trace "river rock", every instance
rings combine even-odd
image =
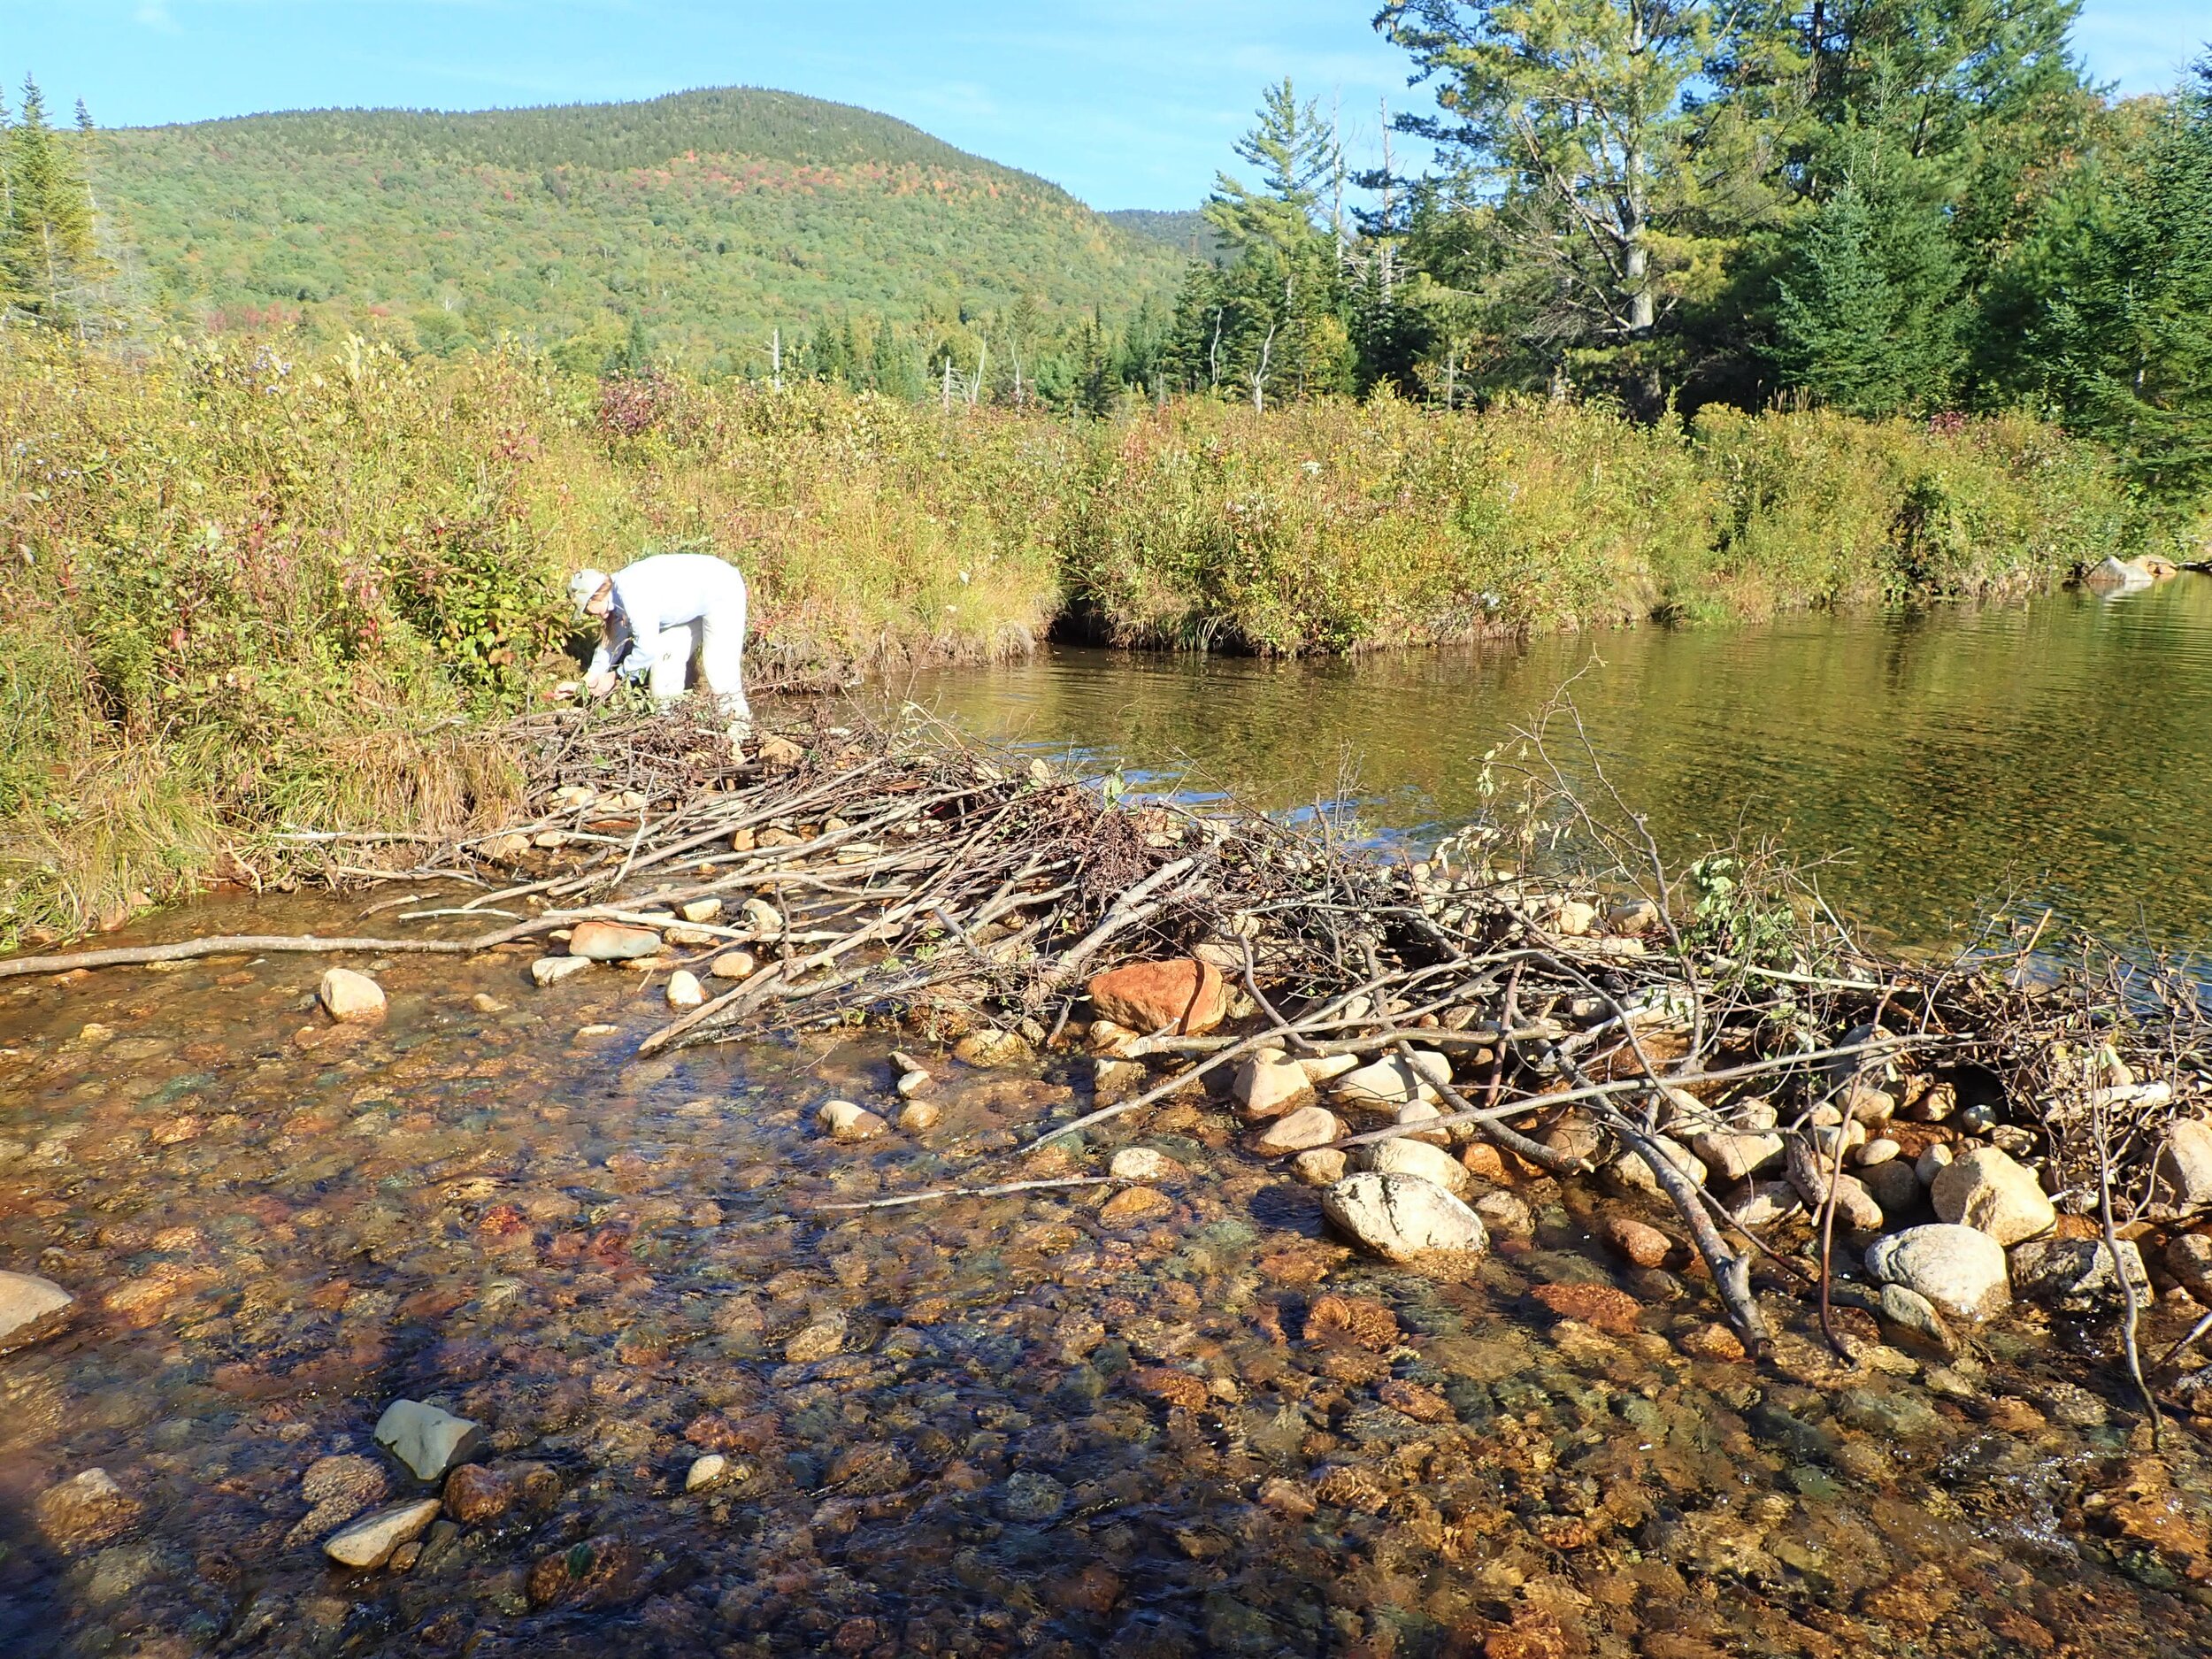
[[[2198,1233],[2185,1233],[2170,1240],[2163,1254],[2163,1264],[2185,1290],[2200,1302],[2212,1308],[2212,1236]]]
[[[1208,963],[1187,957],[1162,962],[1130,964],[1094,977],[1086,987],[1094,1008],[1105,1017],[1145,1036],[1169,1029],[1184,1035],[1200,1034],[1216,1028],[1226,1015],[1230,999],[1227,984],[1219,970]]]
[[[1878,1306],[1879,1314],[1886,1321],[1924,1340],[1947,1354],[1955,1350],[1955,1340],[1935,1305],[1925,1295],[1904,1284],[1892,1283],[1882,1286]]]
[[[1109,1228],[1120,1228],[1165,1217],[1173,1212],[1173,1202],[1156,1189],[1142,1186],[1131,1186],[1116,1194],[1102,1205],[1097,1213],[1101,1224]]]
[[[1314,1105],[1297,1109],[1277,1119],[1254,1141],[1255,1149],[1265,1156],[1279,1156],[1313,1149],[1339,1139],[1344,1131],[1339,1119],[1325,1107]]]
[[[833,1100],[821,1106],[816,1114],[818,1124],[835,1141],[850,1143],[875,1139],[887,1133],[888,1125],[881,1117],[852,1102]]]
[[[665,992],[665,1000],[672,1010],[685,1010],[698,1008],[706,1001],[705,992],[698,979],[688,971],[679,970],[671,975]]]
[[[1413,1049],[1410,1059],[1394,1055],[1348,1071],[1333,1080],[1333,1094],[1346,1102],[1369,1108],[1395,1108],[1419,1101],[1432,1103],[1439,1099],[1433,1082],[1450,1079],[1449,1058],[1435,1050]]]
[[[583,956],[570,956],[541,957],[534,962],[530,971],[534,982],[541,987],[548,987],[587,971],[592,965],[591,959]]]
[[[1412,1176],[1365,1171],[1347,1177],[1324,1191],[1322,1206],[1328,1219],[1366,1248],[1390,1261],[1416,1264],[1432,1257],[1476,1256],[1487,1249],[1488,1240],[1482,1220],[1472,1210],[1435,1183]]]
[[[1659,928],[1663,919],[1658,907],[1649,900],[1639,899],[1617,904],[1607,912],[1606,921],[1609,930],[1617,934],[1626,936],[1640,936]]]
[[[0,1271],[0,1341],[4,1341],[18,1331],[72,1304],[73,1295],[53,1282],[38,1276],[10,1271]]]
[[[1801,1208],[1801,1202],[1794,1187],[1786,1180],[1756,1180],[1740,1196],[1732,1196],[1726,1206],[1731,1217],[1740,1226],[1755,1229],[1773,1225]]]
[[[1559,936],[1578,938],[1589,934],[1595,926],[1599,913],[1595,906],[1581,900],[1567,899],[1560,902],[1552,913],[1550,919],[1551,931]]]
[[[1775,1133],[1709,1131],[1693,1135],[1688,1142],[1691,1150],[1707,1165],[1712,1179],[1732,1184],[1749,1179],[1779,1163],[1786,1150],[1783,1137]]]
[[[1936,1179],[1955,1159],[1953,1148],[1946,1142],[1932,1142],[1923,1150],[1915,1164],[1916,1177],[1924,1188],[1932,1186]]]
[[[1148,1069],[1141,1060],[1116,1058],[1102,1056],[1093,1061],[1094,1092],[1102,1102],[1108,1102],[1135,1093],[1144,1087],[1149,1077]]]
[[[844,1313],[833,1311],[817,1317],[787,1340],[784,1350],[786,1361],[795,1364],[810,1364],[828,1358],[842,1350],[849,1331],[849,1323]]]
[[[2056,1210],[2032,1172],[1996,1148],[1980,1148],[1964,1155],[1938,1174],[1929,1191],[1936,1213],[1943,1222],[1977,1227],[2005,1247],[2048,1231],[2056,1224]]]
[[[728,980],[741,980],[751,977],[758,969],[757,958],[751,952],[743,950],[725,951],[715,957],[710,964],[709,972],[713,978]]]
[[[1655,1268],[1662,1266],[1674,1248],[1674,1242],[1663,1231],[1632,1217],[1615,1215],[1602,1217],[1596,1229],[1597,1237],[1611,1249],[1638,1267]]]
[[[1850,1174],[1831,1174],[1830,1155],[1822,1153],[1814,1142],[1800,1135],[1789,1139],[1786,1158],[1789,1179],[1807,1206],[1816,1210],[1832,1192],[1837,1217],[1846,1228],[1865,1233],[1880,1230],[1886,1220],[1880,1206],[1861,1180]]]
[[[1328,1187],[1342,1179],[1346,1169],[1346,1154],[1340,1149],[1331,1148],[1318,1148],[1298,1154],[1293,1161],[1294,1172],[1304,1185],[1317,1187]]]
[[[332,967],[324,972],[318,988],[318,998],[334,1020],[341,1024],[374,1024],[385,1018],[388,1002],[382,988],[369,976],[342,967]]]
[[[480,1524],[503,1515],[514,1505],[517,1494],[514,1481],[506,1474],[480,1464],[466,1463],[452,1471],[446,1481],[442,1500],[445,1512],[454,1521],[465,1525]]]
[[[1277,1117],[1302,1102],[1311,1093],[1315,1085],[1303,1065],[1274,1049],[1252,1056],[1238,1071],[1232,1087],[1232,1096],[1246,1119],[1256,1120]]]
[[[1534,1219],[1528,1204],[1517,1194],[1499,1187],[1482,1192],[1469,1201],[1470,1206],[1490,1231],[1514,1236],[1524,1236],[1534,1232]]]
[[[678,907],[678,914],[687,922],[694,924],[711,923],[720,916],[724,908],[724,902],[720,897],[710,896],[686,902]]]
[[[324,1547],[326,1555],[342,1565],[361,1570],[371,1570],[384,1566],[401,1548],[413,1541],[430,1526],[441,1510],[440,1499],[429,1498],[387,1506],[353,1521],[326,1541]]]
[[[2067,1311],[2084,1312],[2118,1308],[2124,1302],[2119,1280],[2113,1271],[2114,1256],[2103,1239],[2037,1240],[2022,1244],[2012,1254],[2010,1266],[2016,1294]],[[2153,1293],[2138,1244],[2123,1239],[2117,1245],[2120,1270],[2134,1288],[2140,1305],[2147,1307]]]
[[[430,1404],[402,1399],[387,1407],[374,1429],[374,1438],[423,1480],[435,1480],[457,1463],[472,1461],[480,1450],[484,1438],[482,1427],[472,1420],[457,1417]]]
[[[54,1547],[71,1555],[90,1550],[121,1535],[139,1518],[142,1504],[124,1492],[104,1470],[95,1466],[43,1491],[34,1502],[34,1513],[40,1531]]]
[[[942,1119],[942,1109],[936,1102],[929,1100],[910,1100],[902,1106],[896,1119],[897,1125],[902,1131],[910,1133],[921,1133],[935,1128]]]
[[[1420,1141],[1402,1137],[1373,1144],[1369,1150],[1367,1167],[1377,1173],[1405,1175],[1426,1179],[1463,1200],[1474,1191],[1474,1179],[1463,1165],[1448,1151]]]
[[[655,955],[662,946],[661,934],[653,929],[593,918],[578,924],[572,931],[568,944],[569,955],[588,960],[604,962],[633,960]]]
[[[1624,1151],[1606,1167],[1619,1182],[1633,1189],[1655,1195],[1663,1195],[1663,1190],[1642,1156],[1632,1150]],[[1702,1185],[1709,1176],[1705,1164],[1688,1149],[1664,1134],[1649,1137],[1655,1148],[1695,1185]]]
[[[1858,1171],[1858,1179],[1882,1210],[1886,1218],[1893,1220],[1918,1203],[1924,1190],[1913,1165],[1901,1159],[1892,1159]]]
[[[1880,1283],[1902,1285],[1924,1296],[1944,1316],[1970,1323],[1982,1322],[2001,1312],[2011,1302],[2008,1266],[2003,1247],[1989,1233],[1962,1224],[1939,1223],[1909,1228],[1878,1240],[1866,1251],[1866,1269]]]
[[[1068,1490],[1064,1485],[1050,1476],[1027,1471],[1013,1473],[1007,1480],[999,1505],[1002,1513],[1011,1522],[1033,1525],[1049,1521],[1060,1515],[1067,1502]]]
[[[2212,1124],[2195,1118],[2177,1118],[2172,1125],[2155,1166],[2157,1183],[2154,1199],[2183,1209],[2212,1202]]]
[[[956,1058],[978,1068],[987,1069],[1018,1064],[1028,1058],[1032,1053],[1029,1044],[1018,1033],[992,1027],[969,1033],[956,1044],[953,1051]]]
[[[1870,1140],[1857,1148],[1850,1156],[1850,1161],[1863,1170],[1897,1159],[1901,1154],[1901,1145],[1894,1140],[1885,1136]]]
[[[687,1472],[684,1487],[687,1494],[716,1486],[726,1478],[729,1466],[727,1458],[720,1453],[710,1453],[694,1459]]]
[[[929,1091],[934,1086],[934,1079],[930,1073],[918,1067],[912,1067],[901,1072],[895,1083],[895,1093],[902,1100],[912,1100]]]
[[[780,939],[785,930],[784,917],[775,905],[762,897],[748,898],[742,908],[742,925],[757,941],[772,942]]]
[[[1110,1173],[1117,1179],[1148,1182],[1179,1179],[1187,1173],[1182,1164],[1155,1148],[1148,1147],[1126,1147],[1116,1152],[1110,1164]]]

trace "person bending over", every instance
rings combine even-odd
[[[620,679],[646,678],[654,698],[665,706],[687,690],[693,663],[729,723],[733,741],[749,727],[750,715],[742,685],[742,655],[747,619],[747,588],[737,568],[706,554],[663,554],[643,557],[611,575],[589,568],[577,572],[569,584],[570,595],[584,616],[601,620],[603,634],[588,667],[584,688],[593,699],[603,698]]]

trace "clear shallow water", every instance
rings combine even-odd
[[[1271,809],[1294,810],[1348,792],[1375,830],[1420,840],[1455,826],[1477,812],[1482,754],[1526,723],[1567,680],[1609,772],[1678,861],[1737,830],[1775,835],[1802,857],[1840,856],[1820,878],[1835,907],[1900,943],[1936,949],[1965,937],[1993,904],[2071,921],[2118,940],[2189,951],[2212,947],[2212,577],[2188,575],[2114,601],[2067,591],[2018,606],[1897,614],[1798,615],[1756,626],[1618,633],[1479,649],[1380,655],[1349,662],[1285,663],[1057,649],[995,669],[917,679],[907,694],[980,733],[1124,767],[1150,786],[1233,791]]]
[[[311,1009],[311,959],[231,960],[0,987],[0,1265],[44,1272],[79,1297],[62,1328],[0,1357],[0,1652],[12,1655],[895,1654],[1516,1655],[2199,1655],[2212,1648],[2212,1473],[2199,1428],[2177,1422],[2164,1458],[2149,1455],[2107,1356],[2110,1336],[2010,1319],[1948,1371],[1891,1349],[1842,1369],[1786,1305],[1774,1363],[1758,1371],[1711,1355],[1712,1302],[1693,1278],[1624,1269],[1590,1246],[1582,1198],[1541,1183],[1524,1190],[1535,1225],[1456,1283],[1379,1267],[1325,1237],[1314,1194],[1240,1150],[1233,1119],[1214,1103],[1171,1106],[1142,1137],[1187,1164],[1148,1217],[1103,1216],[1098,1194],[1054,1192],[847,1216],[811,1206],[1004,1174],[1016,1137],[1093,1102],[1079,1064],[981,1073],[935,1055],[944,1123],[855,1149],[822,1141],[811,1110],[827,1096],[888,1102],[888,1041],[867,1036],[626,1062],[665,1013],[656,987],[611,967],[539,993],[520,951],[473,962],[371,964],[392,997],[381,1028],[334,1037]],[[378,1413],[400,1395],[437,1401],[486,1425],[491,1459],[528,1494],[503,1516],[440,1532],[410,1571],[357,1574],[328,1567],[319,1544],[342,1517],[311,1501],[340,1470],[396,1498],[422,1490],[370,1440]],[[357,930],[359,904],[303,898],[217,902],[162,919],[154,933]],[[98,1467],[128,1502],[113,1528],[70,1526],[41,1502],[58,1482]],[[685,1471],[709,1449],[739,1465],[726,1486],[687,1497]],[[2187,1322],[2177,1306],[2152,1322],[2154,1349]]]

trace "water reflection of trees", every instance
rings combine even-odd
[[[1479,811],[1481,757],[1568,680],[1615,781],[1673,849],[1687,849],[1741,826],[1809,853],[1850,852],[1825,882],[1839,902],[1908,937],[1932,942],[1994,895],[2054,878],[2082,921],[2179,943],[2212,933],[2212,845],[2200,832],[2212,797],[2212,580],[2189,579],[2120,605],[2061,595],[2026,607],[1898,615],[1796,617],[1756,628],[1637,632],[1543,640],[1526,647],[1392,653],[1322,664],[1065,652],[987,673],[940,678],[921,692],[973,727],[1021,741],[1068,747],[1199,794],[1232,788],[1274,810],[1297,810],[1356,780],[1363,821],[1378,833],[1423,838]]]

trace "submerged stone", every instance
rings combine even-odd
[[[456,1464],[472,1460],[483,1445],[483,1429],[477,1422],[455,1416],[430,1404],[403,1399],[388,1407],[374,1429],[374,1438],[423,1480],[435,1480]]]
[[[1323,1207],[1329,1219],[1368,1248],[1391,1261],[1416,1263],[1432,1256],[1473,1256],[1486,1251],[1489,1241],[1482,1220],[1473,1210],[1440,1186],[1418,1177],[1365,1171],[1348,1177],[1325,1191]]]
[[[71,1305],[74,1298],[59,1286],[39,1276],[11,1271],[0,1271],[0,1342],[40,1319]]]

